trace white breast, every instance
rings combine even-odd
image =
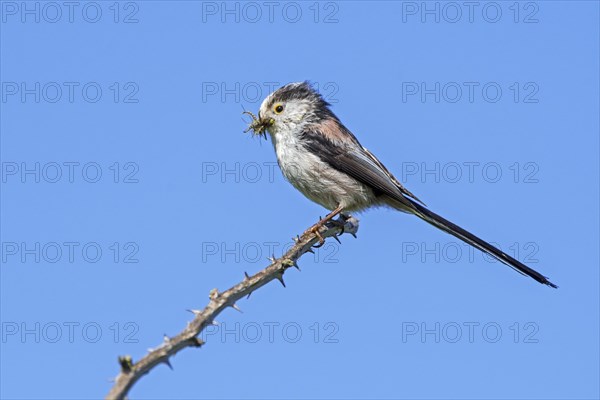
[[[317,156],[305,149],[299,139],[299,135],[289,134],[282,134],[278,132],[272,135],[274,147],[279,165],[285,178],[296,188],[311,200],[331,210],[341,205],[348,211],[360,209],[372,204],[376,200],[373,192],[366,186],[345,174],[334,169],[324,162]]]

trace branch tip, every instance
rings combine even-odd
[[[118,356],[118,361],[121,367],[121,371],[126,374],[130,372],[132,372],[131,371],[133,367],[133,361],[131,356],[127,355],[123,356]]]

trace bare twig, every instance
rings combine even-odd
[[[344,233],[348,233],[354,236],[358,229],[358,220],[352,217],[340,216],[338,219],[324,225],[317,224],[310,228],[301,236],[294,239],[295,245],[281,257],[277,259],[271,259],[272,263],[268,267],[252,276],[246,274],[242,282],[223,292],[213,288],[210,292],[208,305],[202,310],[190,310],[195,314],[194,318],[181,333],[171,338],[165,337],[162,344],[134,363],[130,356],[119,357],[121,371],[115,379],[115,382],[106,399],[124,399],[131,388],[140,378],[156,366],[162,363],[171,366],[169,358],[187,347],[200,347],[205,343],[197,337],[205,327],[214,323],[214,318],[227,307],[237,308],[236,302],[271,281],[277,279],[285,286],[283,275],[288,268],[297,266],[296,261],[307,252],[312,252],[312,246],[319,242],[319,234],[323,239]]]

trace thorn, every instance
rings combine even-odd
[[[298,234],[297,236],[292,238],[293,239],[295,243],[299,243],[300,242],[300,238]]]
[[[271,257],[267,257],[267,261],[268,259],[271,263],[275,263],[276,261],[276,257],[275,259],[274,253]]]
[[[241,309],[234,303],[230,306],[241,313],[243,313]]]
[[[312,248],[310,248],[307,250],[305,251],[313,254],[314,254],[314,250],[313,252]]]
[[[247,299],[249,299],[251,294],[253,293],[251,292],[249,292],[246,298]]]
[[[333,235],[332,237],[340,244],[341,244],[341,242],[337,235]]]
[[[215,326],[219,326],[219,322],[215,320],[213,320],[208,324]]]
[[[193,309],[186,309],[186,311],[187,311],[194,314],[195,315],[197,315],[201,313],[202,312],[201,310]]]
[[[285,289],[286,287],[283,277],[283,272],[279,273],[281,274],[278,274],[277,278],[283,286]]]
[[[172,371],[173,369],[173,368],[168,358],[164,358],[166,359],[161,362],[165,363]]]
[[[293,261],[293,267],[295,267],[298,271],[302,271],[301,270],[299,266],[296,261]]]
[[[350,233],[356,240],[357,236],[355,233],[351,232]]]
[[[250,277],[246,271],[244,272],[245,278],[245,280],[248,280]]]
[[[313,245],[312,247],[317,248],[317,249],[321,247],[325,244],[325,241],[323,241],[318,244]]]
[[[197,337],[193,337],[190,341],[194,347],[199,347],[206,343],[205,342]]]
[[[163,336],[163,342],[165,343],[169,343],[171,340],[165,333]]]
[[[209,299],[211,300],[215,300],[219,295],[218,289],[216,287],[209,292]]]

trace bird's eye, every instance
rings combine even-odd
[[[279,114],[283,112],[284,108],[285,107],[281,104],[279,103],[275,105],[273,109],[276,114]]]

